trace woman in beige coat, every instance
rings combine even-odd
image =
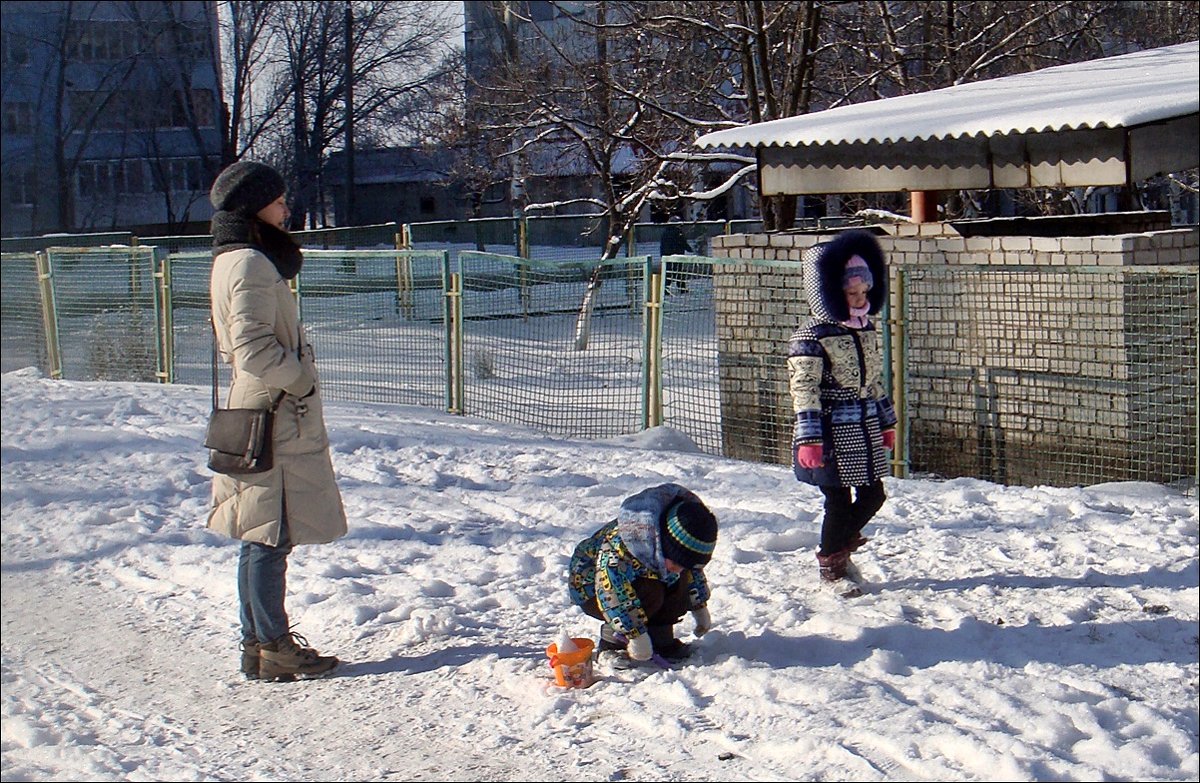
[[[303,260],[298,246],[285,229],[289,215],[285,200],[285,182],[276,170],[259,162],[241,161],[223,170],[212,186],[214,259],[210,284],[212,318],[220,356],[234,368],[227,405],[239,408],[268,408],[278,400],[273,433],[273,467],[269,472],[237,477],[215,474],[208,527],[242,542],[237,573],[242,635],[242,673],[248,678],[276,681],[323,675],[338,665],[336,657],[319,655],[300,635],[291,632],[285,607],[287,558],[294,545],[326,543],[343,536],[348,526],[332,467],[313,352],[305,338],[297,304],[288,282],[299,273]]]

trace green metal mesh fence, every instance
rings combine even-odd
[[[392,223],[358,226],[303,230],[292,232],[297,241],[306,249],[335,249],[340,250],[363,249],[397,249],[403,229],[400,224]]]
[[[100,247],[114,245],[135,245],[133,234],[124,231],[100,233],[80,234],[56,234],[28,237],[10,237],[0,238],[0,253],[34,253],[50,247]]]
[[[662,331],[661,348],[663,423],[686,434],[706,453],[723,454],[722,429],[723,425],[719,384],[718,350],[713,292],[713,258],[668,255],[662,258],[662,275],[656,278],[662,294],[656,299],[662,302]]]
[[[305,264],[296,282],[306,332],[318,356],[325,399],[397,403],[445,407],[445,330],[443,306],[446,253],[385,250],[334,250],[304,249]],[[212,337],[209,321],[209,283],[211,252],[171,254],[174,376],[178,383],[210,384]],[[228,384],[228,367],[218,365],[219,383]]]
[[[1066,485],[1111,480],[1143,480],[1167,483],[1195,475],[1197,464],[1197,275],[1194,267],[1044,268],[931,267],[902,269],[905,327],[905,406],[910,427],[909,454],[913,471],[951,476],[970,475],[1003,483]]]
[[[173,378],[176,383],[209,385],[211,378],[212,331],[210,326],[209,289],[212,255],[209,250],[171,253],[168,257],[171,284],[169,300],[171,315],[173,351]],[[219,364],[220,381],[225,389],[229,381],[227,368]]]
[[[572,216],[532,216],[526,219],[529,257],[541,261],[556,263],[581,259],[598,260],[602,255],[607,226],[604,218],[600,216],[576,215]]]
[[[47,345],[47,334],[38,276],[38,259],[35,253],[5,253],[0,254],[0,310],[3,314],[3,327],[0,331],[2,364],[0,372],[8,372],[29,367],[36,367],[49,377],[58,369],[51,366]]]
[[[307,330],[318,354],[327,398],[422,405],[525,425],[568,437],[611,437],[662,422],[688,435],[703,451],[753,461],[787,463],[791,424],[786,372],[786,339],[808,312],[795,262],[645,255],[598,264],[598,248],[561,244],[586,221],[552,233],[533,220],[529,259],[429,241],[429,251],[305,249],[306,262],[296,285]],[[894,397],[907,425],[900,461],[918,475],[974,476],[1004,483],[1070,485],[1115,480],[1194,481],[1197,471],[1197,272],[1195,266],[1059,267],[898,266],[894,267],[892,308],[881,320],[895,373]],[[211,255],[205,237],[203,249],[169,254],[156,247],[55,248],[45,253],[2,254],[3,372],[32,366],[73,380],[166,380],[208,386],[212,335],[207,321]],[[507,247],[514,221],[478,221],[485,247]]]
[[[212,238],[209,234],[202,235],[181,235],[159,236],[139,238],[137,244],[141,245],[158,247],[169,253],[211,252]]]
[[[292,232],[292,236],[306,249],[391,249],[397,247],[404,228],[397,222],[364,226],[303,230]],[[209,251],[212,245],[211,234],[139,237],[136,244],[159,247],[170,253]]]
[[[56,306],[57,329],[64,378],[71,380],[159,381],[159,315],[156,311],[155,253],[152,247],[108,247],[104,248],[48,248],[47,253]]]
[[[798,263],[786,260],[748,259],[716,261],[713,276],[721,412],[721,455],[743,460],[791,465],[792,406],[788,388],[787,351],[790,336],[809,316]]]
[[[526,425],[563,436],[602,437],[637,432],[643,428],[643,318],[645,258],[614,260],[598,266],[594,260],[542,262],[501,255],[464,251],[459,253],[462,305],[463,412]],[[578,348],[581,309],[591,304],[586,348]],[[589,280],[599,281],[588,303]]]
[[[307,337],[314,346],[322,378],[323,395],[326,399],[410,404],[445,408],[446,398],[444,295],[446,256],[445,252],[305,250],[305,265],[297,281]]]
[[[638,223],[633,226],[633,248],[632,252],[660,257],[664,248],[670,254],[708,255],[712,237],[726,234],[729,225],[722,221],[698,221],[696,222]],[[664,247],[663,236],[677,232],[678,240],[686,243],[688,249],[675,248],[669,243]]]
[[[489,252],[515,256],[521,255],[519,246],[520,232],[518,221],[508,218],[490,218],[465,221],[447,221],[413,224],[408,225],[408,236],[409,250],[447,251],[452,267],[457,268],[459,251]]]

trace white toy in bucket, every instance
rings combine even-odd
[[[594,644],[590,639],[571,637],[564,628],[557,643],[549,645],[545,650],[550,664],[554,671],[556,684],[563,687],[586,688],[593,683],[591,657]]]

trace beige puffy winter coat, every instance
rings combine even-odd
[[[266,408],[285,391],[274,418],[274,462],[271,471],[237,478],[215,474],[208,528],[240,540],[276,545],[279,539],[281,514],[286,500],[289,533],[292,544],[312,544],[332,541],[347,533],[346,517],[332,467],[319,387],[301,402],[299,398],[319,381],[312,350],[305,339],[296,300],[288,285],[265,254],[255,249],[236,249],[218,255],[213,262],[210,286],[213,319],[221,358],[234,366],[227,404],[231,407]]]

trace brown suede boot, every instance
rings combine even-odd
[[[259,643],[254,639],[243,639],[240,644],[241,656],[240,671],[245,678],[249,680],[257,680],[260,676],[260,664]]]
[[[331,656],[322,656],[316,650],[309,647],[306,639],[297,633],[290,632],[279,638],[259,647],[259,676],[262,680],[275,682],[286,681],[297,677],[306,678],[316,677],[326,674],[339,664],[338,658]]]

